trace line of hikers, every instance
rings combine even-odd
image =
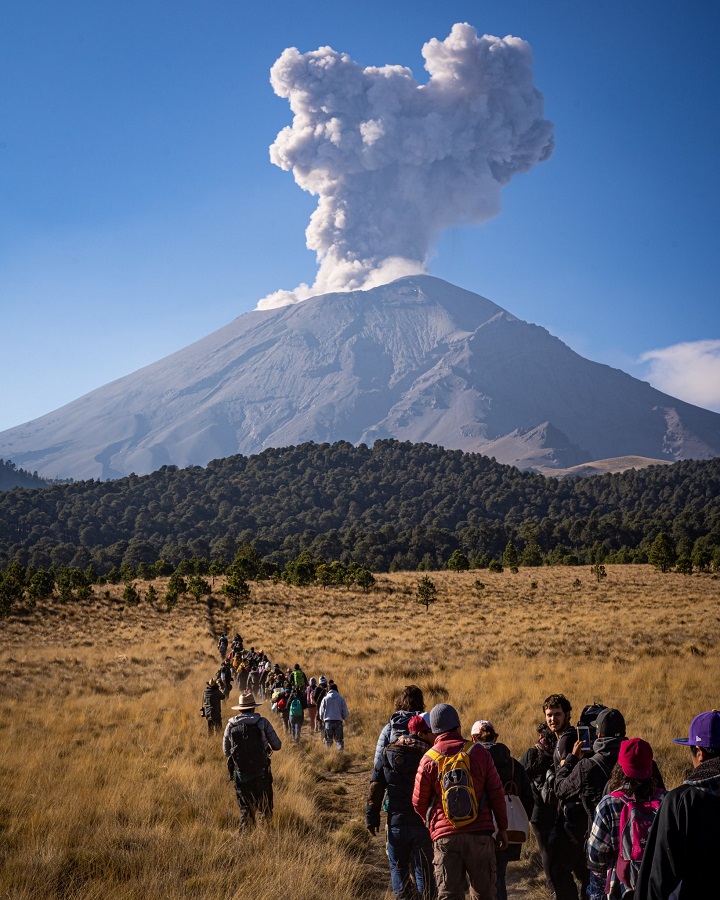
[[[410,684],[398,695],[394,712],[378,737],[365,813],[367,830],[374,836],[379,833],[381,810],[387,813],[385,837],[393,893],[398,900],[463,900],[468,882],[472,900],[507,900],[506,872],[508,863],[519,859],[523,843],[534,833],[548,887],[554,900],[691,900],[710,895],[712,852],[720,837],[720,712],[713,710],[694,717],[688,737],[674,740],[690,747],[693,773],[680,787],[667,793],[650,744],[638,737],[629,738],[622,712],[595,702],[583,709],[576,726],[571,723],[572,705],[563,694],[551,694],[543,703],[543,720],[537,727],[537,740],[518,760],[513,757],[492,722],[481,718],[472,725],[470,741],[463,738],[457,709],[444,702],[425,712],[423,692]],[[273,801],[270,756],[283,745],[271,723],[255,711],[263,703],[246,687],[223,734],[223,749],[235,787],[242,827],[253,823],[258,813],[272,816]],[[298,742],[306,709],[313,732],[322,727],[324,741],[342,751],[347,705],[332,681],[324,677],[307,679],[299,664],[283,672],[277,664],[269,669],[268,689],[272,707],[293,739]]]
[[[551,694],[543,704],[544,721],[537,727],[537,742],[516,761],[489,720],[476,720],[466,742],[456,708],[442,702],[426,713],[421,689],[411,684],[397,698],[395,711],[379,736],[366,806],[366,825],[371,835],[379,833],[381,808],[387,811],[386,842],[393,893],[398,900],[463,900],[468,882],[472,900],[503,900],[507,897],[506,872],[508,861],[517,860],[532,826],[549,890],[555,899],[693,900],[714,895],[713,849],[720,845],[720,713],[716,709],[694,717],[687,737],[674,740],[690,747],[693,774],[676,789],[667,793],[650,745],[641,738],[628,738],[623,713],[596,703],[584,708],[577,725],[571,725],[571,704],[563,694]]]

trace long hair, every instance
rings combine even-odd
[[[425,707],[424,702],[424,697],[422,691],[418,686],[413,684],[405,686],[397,698],[395,705],[395,711],[423,711]]]
[[[653,776],[647,779],[636,779],[628,777],[623,771],[619,764],[616,764],[612,770],[608,784],[608,792],[620,790],[630,794],[639,800],[647,800],[651,798],[658,786],[657,779]]]

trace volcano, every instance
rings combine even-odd
[[[161,360],[95,390],[49,414],[0,433],[0,456],[46,477],[109,479],[154,471],[164,465],[203,465],[214,458],[313,441],[367,443],[382,438],[434,443],[449,448],[483,453],[521,468],[562,469],[610,457],[637,456],[667,461],[720,456],[720,415],[670,397],[619,370],[584,359],[543,328],[518,319],[488,299],[431,276],[411,276],[370,290],[321,295],[291,306],[248,312],[214,333]]]

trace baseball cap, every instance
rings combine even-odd
[[[487,720],[477,720],[473,725],[471,731],[471,735],[479,734],[483,727],[484,727],[495,732],[495,728],[491,722]]]
[[[408,729],[410,733],[420,733],[428,731],[431,731],[429,720],[429,713],[418,714],[410,718],[408,722]]]
[[[604,737],[623,737],[626,733],[626,724],[623,715],[619,710],[612,708],[607,708],[602,710],[593,723],[598,733]]]
[[[709,748],[720,749],[720,710],[711,710],[698,715],[691,721],[688,738],[673,739],[673,743]]]

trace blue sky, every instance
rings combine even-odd
[[[720,106],[720,5],[715,2],[581,2],[566,0],[481,2],[366,0],[362,3],[155,0],[114,5],[70,1],[29,3],[3,5],[0,17],[0,378],[3,383],[0,430],[25,422],[203,337],[251,308],[268,293],[314,280],[317,266],[303,234],[316,201],[269,160],[268,147],[292,118],[287,101],[275,96],[269,82],[269,68],[287,46],[309,51],[328,44],[364,65],[408,65],[419,82],[426,80],[420,48],[432,37],[445,38],[455,22],[470,22],[481,33],[522,36],[533,47],[536,84],[545,96],[545,116],[555,124],[556,150],[550,158],[504,188],[502,213],[481,226],[450,229],[439,241],[428,271],[488,297],[521,318],[543,325],[583,355],[623,369],[685,399],[720,411],[720,279],[719,180],[716,173]]]

